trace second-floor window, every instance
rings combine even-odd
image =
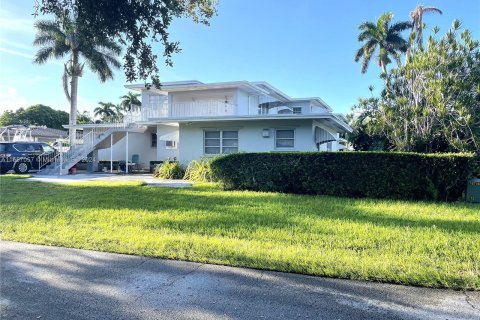
[[[238,131],[228,130],[205,130],[204,133],[204,154],[225,154],[238,152]]]
[[[292,113],[295,114],[302,114],[302,107],[293,107],[292,109]]]

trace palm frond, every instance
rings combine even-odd
[[[358,49],[357,53],[356,53],[354,61],[357,62],[358,62],[360,58],[364,55],[364,51],[365,51],[364,47],[360,47],[362,48]]]
[[[40,33],[36,35],[35,39],[34,37],[33,45],[35,46],[52,45],[54,44],[56,40],[53,36],[49,34]]]
[[[369,29],[360,33],[358,37],[358,41],[361,42],[367,40],[367,39],[378,38],[378,36],[376,30]]]
[[[369,47],[364,53],[362,61],[361,72],[362,74],[366,73],[370,61],[373,55],[374,49],[376,48],[372,47]]]
[[[374,30],[376,29],[376,25],[373,23],[368,21],[364,21],[366,22],[361,23],[358,28],[360,29],[358,30]]]
[[[424,13],[436,13],[443,14],[443,12],[439,9],[435,7],[422,7],[423,14]]]
[[[44,47],[42,48],[35,54],[33,62],[37,64],[44,64],[53,54],[54,48],[49,46],[50,47]]]
[[[412,23],[408,21],[401,21],[403,22],[398,22],[393,24],[390,28],[389,32],[394,33],[398,33],[412,28]]]
[[[64,34],[64,33],[56,22],[51,20],[39,20],[34,23],[34,27],[40,32],[56,34]]]

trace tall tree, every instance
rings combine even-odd
[[[56,129],[64,129],[62,125],[66,124],[68,122],[69,116],[67,112],[59,110],[55,110],[48,106],[38,104],[29,107],[25,109],[21,108],[15,111],[5,111],[0,117],[0,126],[15,125],[34,125],[45,126]]]
[[[117,41],[126,47],[126,52],[124,58],[124,68],[127,81],[132,82],[139,79],[147,81],[149,77],[155,86],[160,87],[160,80],[158,75],[157,58],[151,47],[151,42],[160,42],[164,48],[163,55],[167,65],[172,65],[171,56],[180,51],[179,43],[170,40],[168,29],[174,18],[189,17],[195,22],[208,25],[211,17],[216,14],[216,8],[217,0],[114,0],[35,0],[35,13],[52,15],[57,19],[72,15],[77,17],[77,21],[84,29],[91,39],[108,39]]]
[[[423,48],[423,30],[424,26],[423,21],[423,15],[426,13],[437,13],[442,14],[441,10],[435,7],[428,6],[424,6],[420,4],[417,4],[416,8],[410,13],[410,15],[412,22],[412,31],[414,31],[416,35],[416,41],[419,48]]]
[[[352,122],[353,126],[370,134],[382,134],[392,143],[394,149],[400,151],[433,152],[480,152],[480,41],[473,39],[470,31],[460,29],[461,23],[455,19],[450,30],[442,37],[430,36],[424,50],[420,50],[410,57],[406,64],[390,72],[380,97],[372,101],[376,103],[357,104],[355,112],[368,117],[368,121]]]
[[[366,73],[370,60],[377,51],[377,63],[385,74],[387,71],[386,67],[391,61],[390,57],[392,57],[398,62],[400,53],[405,53],[408,48],[408,42],[402,37],[401,33],[405,30],[411,28],[411,23],[407,21],[404,21],[392,24],[393,15],[390,11],[380,16],[376,23],[366,21],[359,25],[360,33],[358,37],[358,41],[363,43],[362,47],[357,51],[355,58],[355,63],[362,59],[361,73]]]
[[[77,100],[78,80],[82,75],[85,62],[90,70],[98,75],[100,80],[103,82],[113,78],[113,73],[112,68],[121,68],[121,63],[116,59],[121,52],[121,47],[115,42],[105,37],[92,37],[82,29],[84,27],[76,21],[64,16],[62,21],[38,21],[34,24],[38,31],[34,40],[34,45],[41,47],[34,57],[34,63],[41,64],[45,63],[50,59],[61,59],[68,56],[68,61],[64,64],[63,85],[66,97],[70,104],[70,114],[69,125],[75,125],[77,116]],[[75,129],[70,129],[70,139],[75,139]]]
[[[102,121],[106,122],[112,120],[116,115],[115,109],[116,105],[110,102],[99,102],[99,107],[95,108],[94,111],[94,115],[100,117]]]
[[[140,94],[129,91],[126,95],[121,96],[120,99],[122,99],[120,103],[121,107],[126,111],[130,111],[133,105],[134,106],[139,107],[141,106],[141,102],[138,98],[142,95]]]

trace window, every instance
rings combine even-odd
[[[204,131],[204,154],[225,154],[238,152],[238,131],[220,131],[222,130],[215,131]]]
[[[27,145],[25,144],[14,144],[13,147],[16,151],[21,152],[26,152],[27,150]]]
[[[293,114],[302,114],[302,107],[294,107],[292,108]]]
[[[165,145],[166,149],[175,149],[177,148],[177,144],[175,140],[167,140],[166,142],[165,140]]]
[[[157,135],[156,133],[152,133],[151,136],[151,147],[156,148],[157,146]]]
[[[294,148],[295,132],[293,129],[277,129],[275,132],[275,148],[281,148],[279,149],[288,148]]]

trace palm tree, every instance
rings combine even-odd
[[[98,103],[100,106],[94,109],[94,115],[100,117],[102,121],[106,122],[112,119],[116,116],[116,112],[115,111],[116,105],[110,102],[104,103],[106,102],[100,102]]]
[[[408,46],[408,42],[401,37],[401,32],[410,28],[412,24],[407,21],[390,24],[394,14],[389,12],[381,15],[375,25],[375,23],[367,21],[362,23],[359,27],[360,33],[357,39],[364,44],[357,52],[355,58],[355,62],[358,62],[362,57],[362,65],[361,72],[365,73],[368,67],[369,62],[376,51],[378,51],[377,60],[378,64],[385,74],[387,71],[386,66],[391,62],[390,57],[391,55],[398,63],[400,53],[406,53]]]
[[[68,56],[68,61],[64,64],[63,85],[65,94],[70,104],[70,115],[69,124],[74,126],[77,122],[77,101],[78,79],[82,75],[85,62],[91,70],[98,75],[102,83],[113,78],[113,74],[112,67],[117,69],[121,67],[121,63],[117,59],[121,51],[121,47],[116,43],[108,39],[92,38],[85,34],[83,34],[80,26],[70,19],[66,18],[61,23],[58,21],[39,21],[35,23],[37,31],[33,44],[40,47],[34,58],[34,63],[39,64],[44,64],[51,58],[60,59]],[[75,136],[75,129],[70,129],[70,138],[72,143]]]
[[[416,34],[416,39],[418,47],[421,48],[423,47],[423,27],[424,29],[423,20],[423,15],[430,12],[442,14],[441,10],[435,7],[427,7],[420,4],[417,4],[416,8],[410,13],[410,15],[412,22],[412,29]]]
[[[130,111],[132,106],[136,106],[139,107],[141,106],[141,102],[138,98],[142,95],[138,93],[134,93],[130,91],[129,90],[128,94],[121,96],[120,99],[122,99],[120,106],[126,111]]]

